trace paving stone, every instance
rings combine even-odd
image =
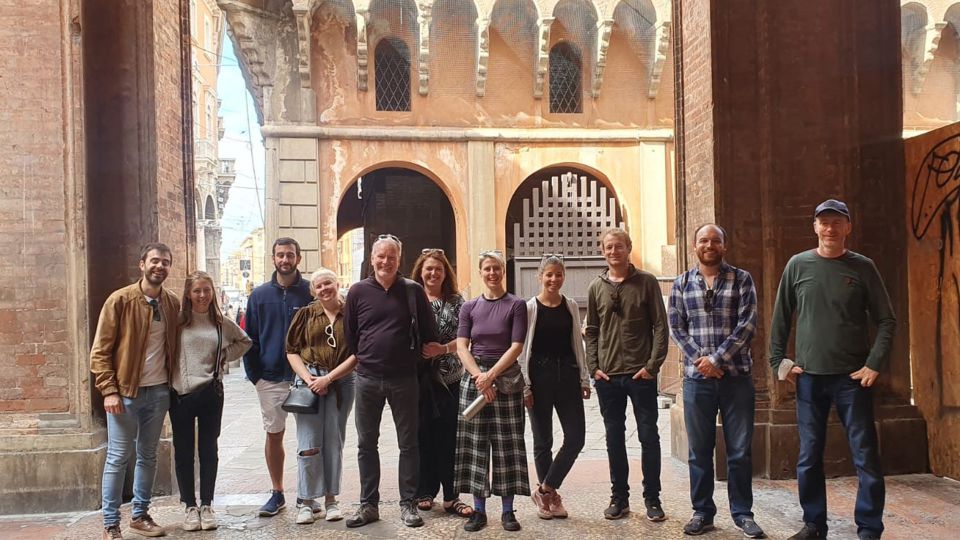
[[[600,414],[595,397],[586,403],[587,425],[595,431],[560,491],[571,516],[567,519],[542,520],[537,517],[534,504],[524,496],[514,501],[522,531],[510,533],[500,527],[500,500],[494,497],[487,502],[489,526],[479,534],[463,532],[464,519],[444,513],[438,504],[423,515],[426,525],[412,530],[403,526],[399,516],[396,465],[396,440],[389,411],[385,411],[381,439],[382,464],[380,521],[358,529],[347,529],[344,521],[332,523],[321,520],[311,525],[295,525],[296,472],[294,419],[289,418],[285,438],[287,453],[284,478],[289,506],[274,518],[259,518],[256,511],[267,498],[270,484],[263,460],[263,434],[254,387],[242,379],[242,372],[236,369],[226,380],[227,400],[220,446],[220,470],[214,506],[222,526],[216,531],[185,532],[180,529],[182,511],[177,497],[156,497],[150,514],[167,529],[168,537],[188,539],[393,538],[523,539],[560,538],[583,540],[619,538],[685,538],[681,529],[690,516],[689,483],[686,464],[669,457],[669,412],[662,409],[659,420],[663,458],[661,499],[669,519],[659,524],[645,520],[638,449],[631,450],[632,511],[625,520],[607,521],[601,515],[609,500],[609,476]],[[884,539],[952,539],[960,528],[960,483],[927,475],[888,476]],[[80,513],[0,518],[0,538],[17,540],[99,538],[102,525],[99,511]],[[786,538],[801,528],[801,514],[796,495],[796,482],[754,479],[755,517],[771,538]],[[857,485],[855,477],[828,480],[831,538],[857,538],[852,515]],[[358,508],[359,480],[356,462],[356,434],[350,419],[344,458],[343,491],[339,497],[344,514],[350,516]],[[716,530],[703,538],[714,539],[744,538],[730,520],[724,482],[717,482],[715,498],[718,508]],[[637,448],[635,425],[628,419],[629,448]],[[556,445],[563,441],[559,421],[554,421]],[[129,521],[130,504],[122,508],[124,531]],[[529,426],[526,435],[527,453],[533,452]]]

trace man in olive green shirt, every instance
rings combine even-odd
[[[661,521],[665,519],[659,496],[661,463],[659,435],[657,429],[657,375],[667,353],[667,319],[659,284],[653,275],[636,269],[628,260],[632,245],[629,235],[621,229],[612,229],[602,234],[601,243],[608,269],[591,283],[588,293],[588,303],[585,330],[588,371],[592,374],[604,422],[612,488],[611,501],[603,516],[608,519],[619,519],[629,514],[629,466],[625,443],[626,407],[628,400],[632,402],[641,446],[641,466],[643,474],[643,495],[649,521]]]
[[[871,259],[846,249],[845,242],[852,229],[848,206],[842,202],[831,199],[820,204],[815,211],[814,230],[819,240],[818,248],[794,255],[787,264],[780,283],[770,331],[770,363],[776,373],[784,362],[792,319],[796,313],[796,364],[787,371],[786,378],[797,385],[797,414],[800,443],[797,473],[804,526],[791,540],[827,538],[827,506],[823,459],[829,409],[833,403],[845,430],[859,478],[855,515],[860,540],[879,539],[883,529],[882,518],[885,490],[879,457],[872,402],[872,387],[889,354],[896,324],[890,301],[879,273]],[[870,339],[871,322],[877,329],[875,339]]]

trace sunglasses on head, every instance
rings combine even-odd
[[[547,253],[542,256],[541,262],[546,261],[550,259],[556,259],[562,262],[564,261],[564,255],[562,254],[553,254]]]
[[[424,255],[429,255],[436,254],[445,255],[445,251],[441,248],[425,248],[421,250],[421,254]]]
[[[399,245],[400,241],[399,238],[396,236],[392,234],[387,233],[385,234],[381,234],[378,236],[378,240],[388,240],[386,239],[392,240],[398,243]]]
[[[480,253],[479,257],[481,260],[488,257],[503,258],[503,252],[499,250],[488,250]]]

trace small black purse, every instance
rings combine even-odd
[[[319,407],[319,396],[312,391],[303,381],[299,376],[296,376],[288,394],[281,406],[282,410],[290,413],[305,414],[317,414]]]

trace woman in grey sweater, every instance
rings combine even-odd
[[[196,271],[186,278],[179,319],[177,364],[172,371],[172,386],[175,394],[171,400],[170,416],[172,425],[176,475],[185,511],[183,529],[189,531],[217,529],[217,519],[211,507],[218,465],[218,438],[220,433],[224,399],[222,381],[223,364],[241,357],[251,346],[251,340],[236,323],[222,314],[217,303],[213,280],[206,272]],[[200,464],[200,505],[198,509],[194,485],[194,465],[195,429],[197,434],[196,446]]]

